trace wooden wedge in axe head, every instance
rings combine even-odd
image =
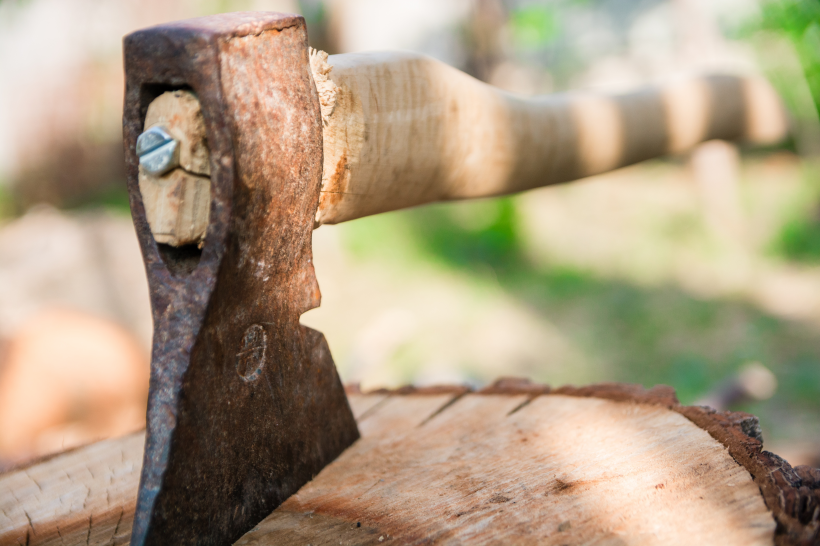
[[[320,295],[312,265],[311,232],[317,226],[435,201],[500,195],[587,176],[671,152],[680,152],[706,139],[746,139],[762,143],[777,141],[785,131],[784,117],[774,92],[761,79],[732,76],[699,77],[625,95],[579,93],[524,99],[499,91],[430,58],[406,53],[349,54],[330,57],[309,49],[304,21],[300,16],[271,13],[236,13],[183,21],[138,31],[124,38],[126,83],[124,133],[131,207],[146,266],[155,326],[145,456],[131,544],[227,544],[236,540],[298,489],[358,438],[358,431],[323,335],[299,324],[300,314],[319,305]]]

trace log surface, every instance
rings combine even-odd
[[[257,546],[279,544],[378,544],[386,540],[401,544],[559,544],[772,545],[776,524],[750,474],[735,462],[724,446],[679,413],[658,406],[561,395],[542,396],[473,394],[464,396],[436,415],[436,411],[449,401],[438,395],[393,397],[360,423],[364,437],[237,544]]]
[[[0,475],[0,546],[13,545],[114,545],[129,544],[144,451],[145,435],[142,431],[125,437],[98,442]],[[387,398],[387,394],[372,395],[354,395],[349,397],[352,411],[357,419],[375,405]]]
[[[121,438],[99,442],[5,474],[0,475],[0,545],[37,545],[41,544],[84,545],[93,544],[120,545],[129,543],[133,520],[145,438],[143,431]]]
[[[349,393],[348,398],[363,437],[236,544],[247,546],[273,544],[458,544],[817,544],[820,516],[820,471],[792,466],[762,449],[755,418],[746,414],[679,406],[671,390],[609,385],[555,390],[518,381],[500,381],[476,394],[460,388]],[[143,449],[143,432],[98,443],[0,475],[0,545],[77,544],[125,544],[129,542]]]

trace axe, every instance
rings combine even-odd
[[[524,99],[493,88],[430,58],[408,53],[347,54],[330,57],[309,49],[304,19],[299,16],[273,13],[233,13],[172,23],[134,32],[124,39],[126,86],[123,124],[131,208],[149,279],[154,328],[146,446],[131,544],[231,544],[295,492],[358,438],[357,428],[323,334],[300,325],[299,315],[319,305],[320,295],[312,265],[311,232],[316,227],[431,202],[502,195],[588,176],[668,153],[681,152],[709,138],[774,143],[786,131],[781,107],[773,91],[761,79],[723,75],[694,78],[634,93],[618,95],[579,93]]]

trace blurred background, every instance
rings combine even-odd
[[[750,412],[760,416],[767,447],[793,463],[820,466],[820,122],[820,3],[809,0],[0,0],[0,467],[144,426],[151,330],[147,286],[125,194],[121,125],[123,88],[121,37],[134,29],[177,19],[237,10],[270,10],[303,13],[313,46],[332,53],[404,48],[431,55],[493,85],[527,96],[576,89],[627,89],[690,73],[721,70],[766,75],[780,93],[792,119],[792,137],[776,148],[751,149],[715,140],[684,156],[652,161],[606,175],[501,199],[430,206],[321,228],[314,232],[314,254],[324,304],[303,316],[303,322],[325,333],[344,382],[360,382],[363,388],[448,382],[480,386],[500,376],[524,376],[554,385],[614,381],[672,385],[682,401]]]

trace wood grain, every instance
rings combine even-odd
[[[709,139],[746,140],[760,144],[774,143],[786,134],[786,120],[778,97],[763,78],[720,75],[689,78],[626,94],[579,92],[524,99],[494,88],[431,58],[409,53],[375,53],[328,56],[320,51],[310,50],[310,64],[322,115],[323,146],[322,191],[314,225],[333,224],[369,215],[439,201],[496,196],[590,176],[661,155],[686,151]],[[180,142],[182,167],[159,178],[140,172],[140,188],[151,228],[157,241],[175,246],[201,242],[208,225],[210,196],[208,151],[204,125],[196,96],[183,90],[162,94],[149,105],[145,126],[164,125]]]
[[[148,222],[157,242],[177,247],[192,244],[201,244],[206,234],[209,222],[211,199],[210,158],[203,116],[198,98],[191,91],[177,90],[163,93],[150,103],[146,115],[144,129],[160,126],[166,129],[179,144],[179,167],[161,176],[152,175],[140,167],[138,179]]]
[[[133,520],[145,440],[144,431],[121,438],[103,441],[0,475],[0,546],[18,545],[83,544],[116,545],[129,543]],[[348,397],[356,417],[389,398],[387,394],[350,394]]]
[[[643,389],[615,384],[556,389],[505,379],[477,394],[464,394],[464,390],[405,390],[369,394],[347,393],[363,437],[237,543],[241,545],[296,544],[503,544],[806,544],[817,538],[811,514],[820,484],[820,472],[791,466],[761,450],[754,417],[679,406],[671,389]],[[142,433],[82,448],[0,476],[0,544],[125,544],[129,538],[144,438]],[[751,456],[774,464],[750,463]]]
[[[455,394],[438,394],[434,395],[419,395],[391,396],[377,407],[375,412],[366,414],[359,424],[360,433],[362,437],[375,437],[381,439],[385,439],[402,434],[420,425],[438,411],[443,408],[455,398]]]
[[[121,438],[99,442],[0,476],[0,545],[24,545],[77,544],[114,545],[127,544],[130,538],[144,446],[144,431]]]
[[[556,395],[541,396],[532,400],[526,395],[466,395],[418,427],[403,426],[395,434],[365,436],[236,544],[247,545],[288,544],[376,544],[387,540],[399,544],[695,544],[736,545],[772,544],[775,524],[749,474],[732,459],[721,444],[681,415],[662,407]]]
[[[389,395],[385,394],[363,395],[359,393],[347,393],[349,403],[351,407],[351,410],[358,423],[359,419],[372,410],[387,399]]]
[[[329,56],[326,62],[319,52],[310,58],[322,105],[324,150],[323,187],[315,224],[337,223],[364,216],[437,201],[502,195],[592,175],[665,154],[682,152],[707,139],[745,139],[759,143],[771,143],[785,136],[786,122],[780,102],[771,87],[761,78],[723,75],[692,78],[626,94],[579,92],[526,99],[500,91],[434,59],[411,53],[386,52]]]

